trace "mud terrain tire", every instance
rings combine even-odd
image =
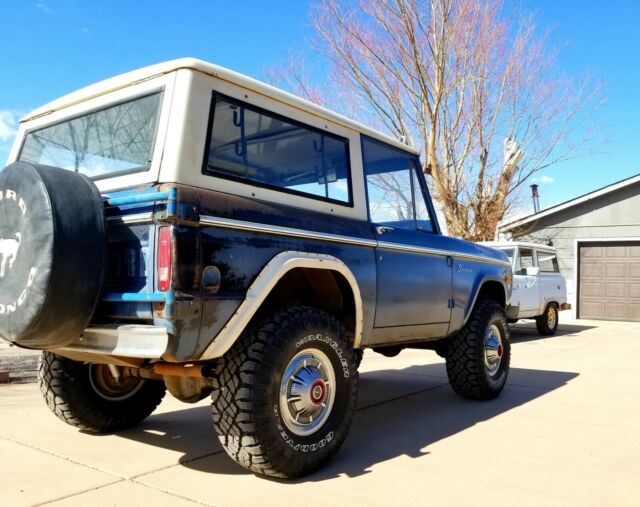
[[[47,352],[42,352],[38,373],[40,388],[48,406],[59,419],[82,430],[93,433],[109,433],[124,430],[135,426],[151,414],[163,399],[166,389],[163,381],[135,379],[123,379],[118,383],[104,381],[106,365],[92,365],[75,361]]]
[[[446,354],[446,367],[449,381],[455,392],[465,398],[477,400],[489,400],[498,396],[504,387],[509,373],[510,355],[510,336],[509,329],[503,310],[499,304],[489,299],[478,303],[474,309],[467,323],[450,342]]]
[[[308,307],[293,307],[275,315],[242,336],[225,356],[212,396],[212,410],[215,429],[224,448],[231,458],[246,469],[256,473],[279,478],[296,478],[310,473],[320,468],[338,451],[347,435],[355,412],[358,384],[357,355],[348,340],[344,326],[335,318],[317,309]]]

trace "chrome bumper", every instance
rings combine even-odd
[[[87,328],[81,337],[71,344],[57,350],[62,351],[92,353],[135,358],[152,359],[160,359],[167,349],[169,335],[164,327],[145,325],[118,325],[116,326],[98,326]]]

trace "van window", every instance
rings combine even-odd
[[[205,174],[218,176],[343,204],[352,205],[348,140],[220,94],[214,93],[209,137],[204,166]]]
[[[534,266],[533,253],[533,249],[521,248],[520,247],[518,261],[515,274],[520,275],[526,275],[526,268]]]
[[[559,267],[556,253],[537,251],[538,261],[538,265],[541,272],[559,273]]]

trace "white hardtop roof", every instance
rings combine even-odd
[[[640,182],[640,174],[636,175],[614,183],[594,191],[556,205],[536,213],[502,222],[498,226],[499,231],[507,231],[529,223],[561,211],[583,203],[609,193],[613,192]]]
[[[149,66],[110,78],[86,87],[55,100],[35,110],[23,117],[20,121],[25,122],[36,118],[114,91],[150,79],[182,69],[192,69],[229,82],[323,118],[364,134],[378,139],[414,154],[420,154],[417,150],[374,129],[287,92],[255,79],[223,67],[193,58],[182,58]]]
[[[551,251],[555,252],[557,250],[552,246],[538,243],[521,241],[488,241],[481,243],[494,248],[511,248],[518,247],[533,248],[538,250],[542,250]]]

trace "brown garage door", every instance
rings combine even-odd
[[[578,295],[579,299],[578,314],[579,318],[615,320],[640,321],[640,241],[628,242],[604,242],[580,244],[579,255],[579,280]]]

